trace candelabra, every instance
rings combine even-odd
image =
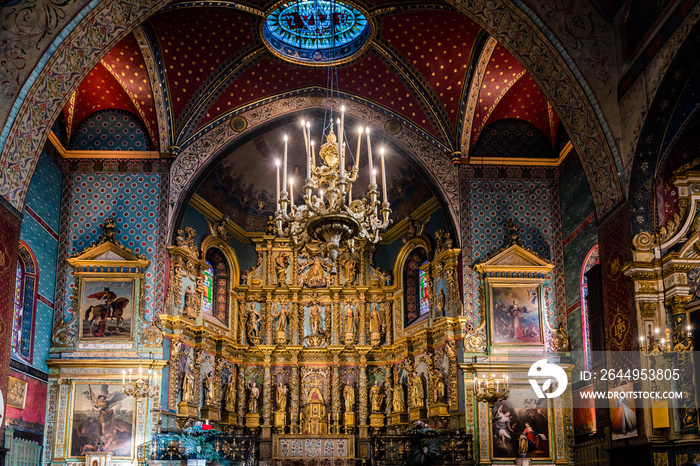
[[[664,333],[664,337],[660,338],[660,332],[659,327],[655,329],[653,335],[650,330],[647,336],[642,335],[639,337],[640,341],[640,349],[645,356],[657,355],[666,352],[676,351],[681,352],[693,350],[693,344],[691,326],[687,325],[685,329],[685,336],[681,339],[679,336],[679,341],[673,347],[671,346],[672,340],[670,336],[670,330],[667,328]]]
[[[499,401],[502,401],[508,398],[509,390],[508,376],[504,373],[500,378],[491,372],[487,378],[484,373],[480,379],[477,375],[473,380],[475,396],[478,402],[485,402],[492,405]]]
[[[384,149],[380,150],[383,201],[379,202],[379,193],[376,179],[377,171],[374,167],[369,128],[359,129],[354,167],[350,172],[346,172],[345,167],[347,144],[345,140],[345,108],[341,107],[341,116],[336,122],[338,126],[338,136],[334,133],[333,122],[318,155],[320,160],[317,164],[309,122],[302,121],[307,164],[306,180],[303,189],[303,204],[295,205],[293,179],[287,177],[288,137],[284,136],[283,185],[280,185],[280,167],[277,161],[277,210],[275,220],[277,235],[289,239],[293,248],[300,249],[312,241],[318,241],[321,245],[321,252],[332,260],[331,274],[337,273],[335,262],[341,245],[353,251],[356,240],[367,241],[375,244],[381,240],[379,231],[388,227],[391,223],[390,215],[391,211],[387,196]],[[359,199],[352,199],[352,188],[358,177],[360,153],[363,134],[366,138],[370,182],[366,196]]]
[[[129,369],[127,382],[127,374],[126,369],[122,371],[123,378],[122,381],[124,393],[128,396],[132,396],[138,399],[146,397],[155,398],[158,394],[159,389],[156,377],[156,373],[149,369],[145,374],[140,366],[137,374],[133,374],[133,369]]]

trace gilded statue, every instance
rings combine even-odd
[[[205,376],[204,384],[205,394],[205,405],[210,406],[216,406],[215,393],[215,378],[212,370]]]
[[[211,234],[212,235],[225,241],[228,242],[231,238],[226,229],[226,225],[231,219],[225,214],[222,219],[216,222],[211,223],[207,220],[208,227]]]
[[[193,402],[194,389],[195,377],[194,372],[195,370],[193,362],[190,362],[188,368],[183,377],[182,388],[181,390],[182,394],[182,401],[187,402]]]
[[[249,387],[249,393],[248,412],[251,414],[257,414],[258,410],[258,399],[260,394],[260,390],[257,386],[255,381],[252,381]]]
[[[279,333],[286,334],[289,309],[287,305],[283,305],[273,314],[273,318],[277,320],[276,332]]]
[[[255,303],[250,303],[248,310],[248,317],[246,325],[247,329],[247,334],[249,343],[253,344],[257,344],[261,340],[260,333],[260,329],[261,317],[259,312],[257,311]]]
[[[383,400],[383,396],[381,387],[376,379],[374,384],[370,390],[370,400],[372,412],[380,412]]]
[[[370,314],[370,334],[375,333],[379,333],[381,328],[381,321],[380,314],[377,308],[379,305],[373,305]]]
[[[345,407],[345,413],[352,413],[354,409],[355,399],[355,393],[354,389],[350,383],[344,386],[343,392]]]
[[[319,334],[321,323],[320,307],[315,303],[310,309],[309,319],[311,328],[312,334]]]
[[[392,400],[393,410],[394,413],[400,413],[405,411],[404,398],[404,392],[403,385],[399,382],[397,382],[393,390],[393,396]]]
[[[276,387],[276,394],[277,412],[283,413],[286,411],[287,399],[288,388],[286,384],[281,384]]]
[[[354,283],[357,271],[357,261],[350,255],[348,255],[347,259],[343,262],[344,282],[346,285]]]
[[[286,285],[287,279],[287,268],[289,264],[289,255],[285,253],[280,253],[277,257],[275,261],[275,265],[278,284],[282,286]]]
[[[424,396],[423,383],[421,378],[415,370],[409,380],[409,406],[412,408],[416,408],[425,406],[424,401]]]
[[[183,314],[187,316],[192,316],[192,317],[196,316],[196,312],[195,308],[196,304],[196,297],[194,292],[192,289],[191,285],[188,285],[186,290],[184,294],[184,303]]]
[[[436,403],[445,401],[445,385],[443,375],[439,369],[435,369],[433,377],[433,402]]]
[[[225,407],[227,412],[232,413],[236,411],[235,407],[236,405],[236,381],[235,374],[233,373],[229,376],[226,388],[225,403]]]
[[[438,294],[437,303],[437,311],[435,315],[435,317],[441,317],[446,315],[445,312],[446,297],[445,296],[444,290],[441,289]]]
[[[355,325],[354,312],[353,308],[350,304],[346,304],[344,312],[345,320],[345,333],[350,334],[354,336],[355,332]]]
[[[312,264],[305,273],[303,280],[303,284],[309,287],[323,287],[327,285],[326,271],[327,265],[322,262],[319,256],[316,256],[313,260]]]

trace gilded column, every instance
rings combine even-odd
[[[291,307],[292,314],[291,319],[291,345],[300,345],[300,336],[303,331],[303,318],[300,319],[300,308],[304,309],[300,305],[298,301],[298,297],[299,293],[297,289],[293,293]]]
[[[291,397],[291,408],[290,412],[291,418],[291,433],[299,433],[300,429],[298,425],[299,421],[299,407],[300,391],[299,376],[298,357],[301,347],[293,348],[287,347],[291,354],[291,377],[290,381]]]
[[[331,316],[332,320],[331,331],[331,345],[339,345],[340,324],[339,307],[340,309],[339,298],[339,293],[337,290],[333,290],[333,300],[331,304]]]
[[[266,325],[265,334],[265,343],[268,345],[274,345],[273,330],[274,326],[272,316],[272,305],[273,305],[271,292],[268,292],[266,301],[264,304],[265,313],[264,317],[265,327]]]
[[[275,347],[266,345],[262,350],[264,355],[264,372],[263,387],[264,385],[263,394],[263,426],[270,426],[272,422],[272,415],[271,417],[272,409],[271,399],[272,389],[271,366],[271,355]]]
[[[673,328],[673,346],[677,367],[682,375],[679,381],[680,388],[683,393],[683,398],[678,400],[681,429],[681,434],[685,437],[696,437],[698,433],[698,411],[693,402],[696,393],[694,376],[693,349],[692,341],[688,337],[688,314],[686,310],[686,305],[693,297],[689,295],[680,296],[676,295],[666,300],[666,306],[671,312],[671,321]]]
[[[238,370],[237,393],[238,402],[237,403],[238,407],[237,414],[238,414],[237,421],[238,425],[244,425],[244,415],[246,411],[246,393],[245,372],[243,364],[240,364],[237,366]]]
[[[384,385],[383,387],[385,395],[385,413],[388,419],[392,412],[393,400],[393,370],[392,372],[393,364],[387,364],[384,368]],[[387,359],[393,359],[393,355],[392,357]]]
[[[369,346],[364,349],[357,349],[360,353],[360,364],[359,385],[358,389],[359,395],[359,405],[360,427],[367,427],[368,411],[368,383],[366,369],[367,371],[367,358],[366,356],[369,350]]]
[[[359,309],[360,309],[358,326],[358,345],[367,345],[366,330],[366,318],[367,304],[365,300],[365,294],[361,292],[360,296]]]
[[[387,299],[385,302],[385,314],[384,314],[386,330],[385,331],[385,344],[389,345],[393,344],[393,324],[392,326],[394,315],[393,317],[394,301],[391,299]]]
[[[332,433],[337,434],[339,431],[341,405],[340,400],[340,386],[339,363],[339,356],[342,349],[332,349],[331,351],[333,355],[333,366],[331,383],[332,391],[331,393],[332,397]]]

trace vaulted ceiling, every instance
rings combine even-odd
[[[376,28],[369,47],[354,60],[338,67],[339,90],[344,97],[363,102],[412,127],[447,153],[462,151],[465,156],[532,159],[557,160],[555,149],[560,122],[535,81],[515,59],[469,18],[438,4],[379,1],[361,2]],[[98,147],[74,147],[79,128],[95,115],[110,109],[128,113],[145,134],[150,149],[166,153],[165,144],[181,147],[192,141],[198,133],[268,99],[308,91],[323,93],[327,82],[327,68],[293,64],[276,57],[264,44],[259,30],[265,14],[274,4],[267,2],[234,3],[189,1],[172,3],[109,51],[82,83],[63,110],[61,143],[68,149],[94,149]],[[154,90],[163,95],[161,100],[154,97]]]

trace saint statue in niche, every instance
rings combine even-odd
[[[194,378],[195,380],[194,372],[195,370],[193,362],[190,363],[183,377],[182,387],[181,391],[182,395],[182,401],[189,403],[193,401],[194,390]]]
[[[404,401],[404,392],[403,385],[399,382],[397,382],[393,390],[393,397],[392,401],[393,407],[393,412],[396,413],[404,412],[405,408]]]
[[[423,383],[421,378],[415,370],[409,380],[409,406],[413,408],[424,407],[424,396]]]
[[[286,285],[287,279],[287,267],[289,264],[289,258],[288,254],[284,253],[280,253],[275,260],[275,264],[278,284],[282,286]]]
[[[381,387],[376,379],[374,384],[370,390],[370,400],[371,404],[372,412],[380,412],[383,400],[383,396]]]
[[[316,304],[310,308],[309,313],[310,311],[309,317],[312,334],[319,334],[321,329],[321,324],[320,307]]]
[[[252,381],[249,387],[249,398],[248,409],[250,414],[257,414],[258,410],[258,400],[260,393],[259,389],[257,386],[255,381]]]
[[[230,413],[235,412],[236,394],[236,383],[235,374],[231,373],[229,376],[226,388],[225,405],[226,410]]]
[[[352,341],[354,340],[355,328],[354,311],[351,305],[347,304],[344,310],[345,322],[345,326],[346,340]]]
[[[353,255],[348,254],[347,259],[343,262],[344,282],[347,285],[354,284],[357,270],[357,261],[351,256]]]
[[[305,273],[303,279],[303,284],[312,288],[325,287],[328,281],[326,277],[328,265],[322,262],[319,256],[315,256],[311,265]]]
[[[283,344],[286,343],[286,333],[289,310],[288,305],[282,305],[278,310],[273,313],[273,319],[277,319],[276,334],[277,332],[276,338],[278,342]]]
[[[349,384],[344,386],[343,394],[344,398],[345,410],[346,413],[352,413],[354,409],[355,399],[355,395],[354,388]]]
[[[286,411],[287,397],[288,390],[287,385],[281,384],[276,387],[276,394],[277,412],[283,413]]]
[[[248,317],[246,325],[247,329],[247,334],[249,343],[253,344],[257,344],[261,341],[260,332],[260,327],[261,317],[258,311],[257,311],[255,303],[250,303],[248,310]]]

